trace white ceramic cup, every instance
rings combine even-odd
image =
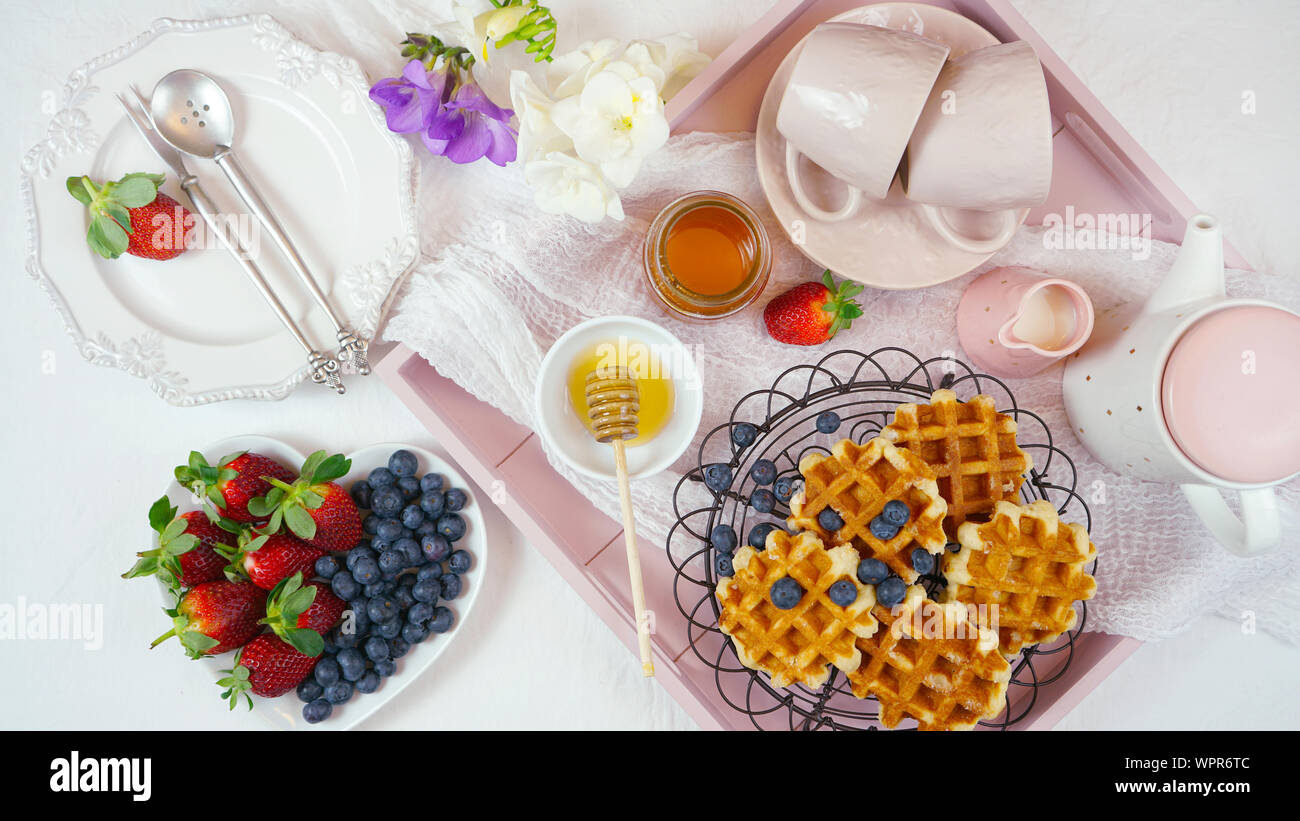
[[[885,199],[907,146],[908,140],[949,52],[948,47],[907,32],[857,24],[832,22],[819,25],[806,37],[778,109],[777,128],[786,141],[786,174],[795,200],[811,217],[828,222],[842,221],[856,213],[863,196]],[[829,210],[812,201],[801,182],[800,154],[845,184],[848,194],[839,209]]]
[[[973,253],[992,253],[1007,243],[1019,224],[1019,209],[1042,204],[1049,194],[1052,174],[1052,134],[1050,106],[1043,72],[1032,46],[1022,40],[978,49],[945,64],[911,135],[901,177],[906,196],[920,205],[933,228],[950,243]],[[993,222],[996,229],[982,236],[972,236],[954,217],[953,208],[984,212],[985,222]]]

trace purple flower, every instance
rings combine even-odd
[[[401,78],[383,78],[370,89],[369,95],[372,100],[384,107],[388,128],[395,133],[412,133],[426,130],[431,120],[442,108],[447,87],[448,76],[445,68],[429,72],[419,60],[412,60],[405,66]]]
[[[456,89],[453,99],[446,103],[446,109],[462,119],[463,129],[446,145],[445,156],[457,163],[468,163],[485,156],[493,163],[502,166],[516,159],[516,143],[517,131],[509,124],[515,112],[500,107],[491,102],[483,91],[471,79]]]

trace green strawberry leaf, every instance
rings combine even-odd
[[[134,233],[134,227],[128,210],[115,203],[110,203],[105,206],[108,216],[129,234]]]
[[[192,655],[197,656],[201,655],[212,648],[218,646],[218,641],[196,630],[187,630],[180,633],[179,637],[182,644]]]
[[[317,509],[324,503],[324,499],[320,494],[308,489],[301,490],[296,498],[301,502],[302,506],[308,509]]]
[[[351,467],[351,460],[340,454],[335,454],[321,462],[310,477],[310,483],[315,484],[329,482],[342,477],[348,473]]]
[[[89,191],[87,191],[83,180],[89,179],[82,176],[69,176],[66,181],[66,186],[69,193],[82,204],[86,206],[90,206],[92,201],[92,197]]]
[[[199,539],[195,536],[191,534],[184,534],[169,541],[164,548],[164,554],[168,556],[178,556],[193,550],[199,543]]]
[[[114,185],[111,195],[113,201],[126,208],[136,208],[151,204],[157,197],[158,183],[144,175],[129,175]]]
[[[188,525],[188,521],[182,518],[176,518],[167,524],[161,535],[161,541],[165,542],[174,539],[184,533]]]
[[[301,477],[311,481],[315,474],[317,467],[326,460],[328,453],[324,450],[318,450],[310,455],[304,463],[300,472]]]
[[[163,496],[152,505],[148,515],[151,528],[161,533],[175,517],[176,509],[171,504],[170,500],[167,496]]]
[[[122,574],[122,578],[127,579],[156,574],[158,570],[158,561],[157,556],[140,554],[142,555],[129,570]]]
[[[311,657],[318,657],[323,651],[324,646],[323,640],[319,633],[310,629],[294,627],[286,630],[284,638],[293,648],[304,655]]]
[[[129,240],[125,231],[112,220],[106,217],[95,217],[91,222],[87,232],[87,242],[95,252],[108,259],[115,259],[125,252],[129,244]]]
[[[296,624],[296,619],[310,607],[314,601],[318,592],[316,587],[310,586],[297,589],[281,601],[281,608],[287,619]]]
[[[223,468],[225,467],[236,459],[247,453],[247,450],[241,450],[227,455],[221,458],[218,463],[218,466]]]
[[[316,533],[316,523],[302,507],[295,505],[291,505],[280,509],[283,513],[285,522],[293,533],[300,538],[306,540],[312,539]]]
[[[198,451],[191,451],[188,462],[188,466],[196,475],[200,472],[202,468],[207,466],[206,458]]]
[[[276,506],[269,501],[269,498],[264,496],[251,499],[247,506],[248,512],[255,517],[259,517],[269,516]]]

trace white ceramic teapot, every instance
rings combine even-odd
[[[1076,357],[1068,358],[1063,379],[1064,403],[1075,433],[1092,454],[1113,471],[1149,480],[1179,483],[1194,510],[1224,547],[1242,556],[1264,552],[1283,541],[1273,486],[1300,474],[1300,386],[1295,367],[1300,357],[1300,314],[1267,301],[1226,298],[1221,231],[1215,218],[1199,214],[1189,221],[1180,254],[1158,289],[1141,308],[1098,313],[1092,338]],[[1229,508],[1222,491],[1233,490],[1240,495],[1240,517]]]

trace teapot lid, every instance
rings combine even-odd
[[[1258,484],[1277,482],[1300,471],[1300,374],[1296,374],[1300,351],[1300,315],[1268,306],[1243,306],[1221,309],[1196,322],[1179,338],[1166,364],[1161,386],[1164,420],[1174,440],[1187,457],[1210,474],[1233,483]]]

